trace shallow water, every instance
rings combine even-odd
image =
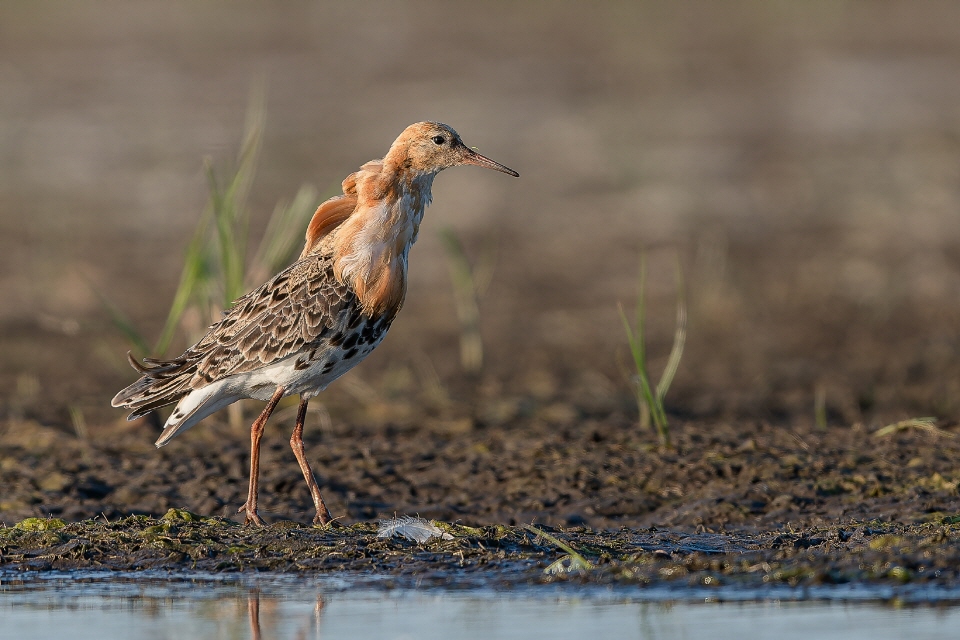
[[[322,637],[433,638],[691,638],[707,635],[712,638],[900,638],[920,639],[950,637],[960,625],[960,606],[895,607],[888,601],[941,602],[952,594],[857,587],[799,590],[781,587],[763,591],[660,588],[613,589],[559,585],[502,590],[376,589],[368,579],[361,588],[345,580],[287,576],[275,577],[202,575],[189,578],[155,575],[78,575],[14,576],[0,576],[0,638],[50,637],[91,638],[318,638]]]

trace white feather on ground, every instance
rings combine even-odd
[[[429,521],[418,517],[400,516],[388,520],[380,521],[378,529],[378,538],[389,538],[396,535],[420,543],[425,542],[436,536],[444,540],[452,540],[454,536],[445,532]]]

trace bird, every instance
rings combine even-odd
[[[127,420],[134,420],[164,406],[176,403],[156,444],[158,448],[208,416],[240,399],[249,398],[268,402],[251,426],[250,475],[246,502],[239,509],[248,525],[265,525],[258,511],[260,442],[266,422],[283,397],[299,395],[300,401],[290,444],[310,492],[316,512],[313,524],[327,526],[332,520],[311,467],[304,454],[302,434],[309,401],[370,354],[381,343],[403,304],[407,290],[408,254],[418,235],[425,208],[431,203],[433,180],[440,171],[456,166],[475,165],[519,177],[519,173],[467,147],[454,129],[440,122],[419,122],[404,128],[382,159],[367,162],[342,182],[342,193],[321,203],[307,226],[303,251],[293,263],[259,287],[236,300],[194,345],[172,360],[145,358],[140,363],[128,352],[128,361],[141,377],[115,395],[112,406],[132,409]]]

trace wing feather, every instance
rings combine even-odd
[[[259,288],[241,298],[201,340],[184,354],[184,360],[199,360],[197,371],[188,386],[196,388],[231,375],[247,372],[290,356],[322,338],[326,329],[342,323],[341,318],[352,316],[358,300],[349,289],[334,277],[331,257],[316,255],[299,261]]]
[[[248,372],[304,351],[322,352],[331,347],[330,341],[343,333],[359,311],[359,302],[351,290],[335,278],[331,255],[314,254],[298,261],[257,289],[237,300],[220,321],[210,327],[204,337],[179,357],[168,361],[148,359],[142,364],[134,362],[142,377],[118,394],[112,404],[134,409],[133,418],[150,410],[176,401],[187,393],[232,375]]]
[[[356,195],[346,195],[329,199],[319,206],[307,228],[305,246],[299,258],[304,258],[314,250],[323,238],[341,224],[355,211],[358,201]]]

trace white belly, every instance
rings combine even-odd
[[[225,392],[232,395],[266,401],[272,397],[278,387],[285,387],[285,395],[302,395],[308,398],[314,397],[322,391],[331,383],[365,359],[382,340],[382,337],[373,343],[359,346],[350,358],[344,358],[344,352],[339,349],[333,349],[312,362],[305,368],[297,369],[296,364],[300,356],[292,356],[253,371],[233,376],[223,380]]]

